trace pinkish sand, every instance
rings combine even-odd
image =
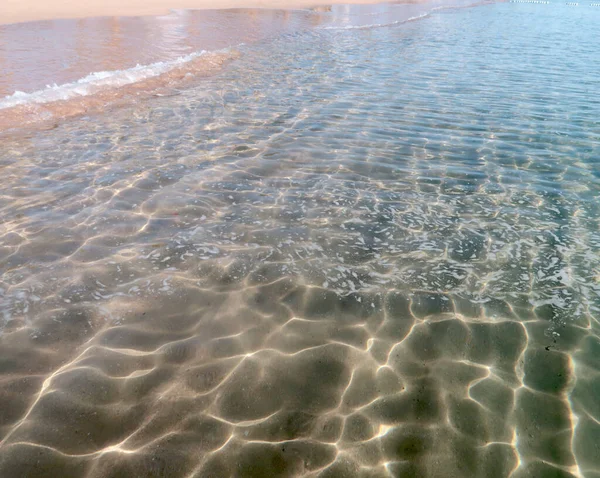
[[[91,0],[83,2],[74,0],[57,0],[53,1],[27,0],[4,0],[0,5],[0,24],[56,19],[96,17],[107,16],[128,16],[159,15],[164,14],[173,9],[216,9],[249,8],[292,9],[313,7],[323,4],[317,0],[177,0],[173,1],[161,0],[130,0],[126,2],[118,0]],[[329,4],[369,4],[384,3],[379,0],[329,0]],[[408,1],[400,3],[418,3]]]

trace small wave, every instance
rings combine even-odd
[[[429,12],[406,19],[399,20],[392,22],[361,25],[356,25],[334,26],[336,25],[322,27],[327,30],[356,30],[369,29],[393,26],[403,24],[421,19],[429,16],[431,12]]]
[[[421,14],[407,18],[405,18],[390,22],[359,25],[330,25],[321,27],[322,30],[357,30],[370,29],[395,26],[417,21],[430,16],[435,12],[443,10],[450,10],[474,7],[491,4],[505,0],[480,0],[472,3],[458,4],[449,4],[436,6]]]
[[[103,71],[92,73],[74,82],[58,85],[49,85],[44,89],[29,93],[18,91],[0,101],[0,109],[10,108],[31,103],[40,104],[70,99],[75,97],[86,96],[104,88],[113,88],[132,84],[150,78],[159,76],[173,69],[181,66],[206,54],[206,51],[200,51],[179,58],[175,60],[158,62],[147,65],[139,65],[125,70]]]
[[[138,65],[130,69],[122,70],[94,72],[74,82],[52,86],[30,93],[18,91],[0,101],[0,132],[31,125],[42,124],[69,117],[100,111],[110,106],[131,102],[132,98],[155,95],[166,88],[175,87],[190,79],[201,76],[207,76],[218,72],[225,63],[236,58],[239,54],[236,49],[229,48],[211,52],[203,51],[195,52],[171,61],[158,62],[146,65]]]

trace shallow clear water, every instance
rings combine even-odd
[[[18,24],[0,25],[0,117],[0,134],[24,128],[50,128],[63,120],[77,116],[102,112],[111,107],[129,105],[151,97],[164,95],[166,90],[183,87],[194,79],[213,74],[237,56],[237,46],[318,27],[327,29],[366,28],[384,25],[396,25],[422,18],[443,7],[473,4],[468,0],[432,0],[426,3],[410,4],[342,5],[319,7],[302,10],[273,10],[245,9],[223,10],[176,10],[164,16],[91,18],[79,20],[59,20]]]
[[[116,477],[121,476],[237,476],[600,477],[600,243],[598,194],[600,190],[600,104],[596,92],[600,69],[595,57],[600,11],[588,6],[498,4],[436,13],[419,21],[389,27],[307,30],[241,47],[241,57],[216,76],[201,80],[166,97],[62,123],[52,130],[2,140],[0,153],[3,182],[0,199],[2,334],[0,338],[0,476]]]
[[[6,106],[2,100],[16,93],[30,94],[77,81],[92,73],[107,73],[133,69],[138,65],[170,62],[200,51],[213,51],[273,37],[278,35],[322,26],[326,28],[361,27],[376,24],[398,23],[424,14],[443,5],[463,5],[475,2],[467,0],[433,0],[426,3],[405,5],[389,4],[364,5],[338,5],[301,10],[238,9],[226,10],[174,10],[169,15],[134,17],[109,17],[46,21],[0,25],[0,100],[0,109]]]
[[[48,85],[59,85],[77,80],[92,72],[121,70],[157,62],[171,61],[200,50],[215,50],[309,26],[311,18],[321,18],[308,12],[287,12],[275,10],[260,12],[253,10],[234,10],[230,11],[180,11],[157,17],[114,17],[48,21],[6,25],[0,25],[0,67],[11,74],[0,75],[0,96],[12,95],[16,90],[28,93],[44,89]]]

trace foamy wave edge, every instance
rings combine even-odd
[[[18,91],[0,100],[0,110],[20,106],[34,104],[38,105],[67,100],[92,94],[103,88],[116,88],[136,83],[140,81],[159,76],[194,60],[209,52],[202,50],[178,58],[174,60],[157,62],[146,65],[137,65],[129,69],[94,72],[76,81],[59,85],[49,85],[44,89],[29,93]]]
[[[380,23],[360,25],[328,25],[319,28],[323,30],[356,30],[380,28],[396,26],[420,20],[429,17],[434,13],[438,11],[468,8],[484,5],[492,4],[498,2],[507,1],[505,0],[480,0],[475,2],[462,5],[456,4],[440,5],[432,8],[428,11],[418,15],[404,19],[386,23]]]

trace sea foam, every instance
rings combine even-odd
[[[30,104],[43,104],[58,101],[63,101],[82,96],[93,94],[104,88],[114,88],[129,85],[150,78],[156,77],[188,63],[208,53],[204,50],[180,57],[174,60],[157,62],[146,65],[137,65],[129,69],[109,71],[94,72],[76,81],[59,85],[49,85],[43,89],[29,93],[18,91],[0,100],[0,109],[3,109]]]

